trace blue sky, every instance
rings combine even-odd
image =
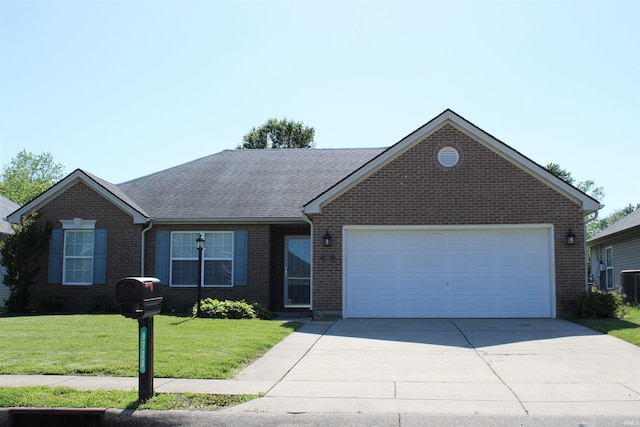
[[[557,162],[579,181],[591,179],[606,190],[604,214],[640,200],[640,1],[298,1],[0,0],[0,164],[5,165],[21,150],[50,153],[69,172],[81,167],[115,184],[237,146],[247,132],[272,117],[295,119],[315,128],[317,148],[390,146],[448,107],[538,163]]]

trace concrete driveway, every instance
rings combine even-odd
[[[227,410],[232,412],[345,413],[421,413],[467,415],[533,416],[600,415],[628,416],[631,421],[640,423],[640,348],[625,342],[566,321],[547,319],[350,319],[333,322],[309,322],[237,376],[235,380],[272,383],[264,397]]]

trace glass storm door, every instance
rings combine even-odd
[[[300,236],[287,236],[285,239],[285,260],[284,291],[284,307],[310,307],[310,292],[311,256],[310,237]]]

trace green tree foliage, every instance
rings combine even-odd
[[[605,196],[604,188],[596,185],[594,181],[590,180],[576,182],[570,171],[563,169],[558,163],[548,163],[545,167],[548,171],[569,184],[574,186],[586,194],[599,201],[603,200]],[[598,216],[598,211],[585,216],[584,220],[588,231],[591,229]],[[587,239],[592,236],[587,232]]]
[[[605,198],[604,188],[596,186],[595,182],[591,180],[576,182],[570,171],[563,169],[558,163],[548,163],[545,167],[548,171],[569,184],[574,186],[586,194],[599,201],[601,201]]]
[[[5,197],[21,205],[23,205],[32,200],[50,187],[63,177],[65,169],[63,165],[54,163],[52,155],[49,153],[34,154],[23,149],[12,159],[10,163],[3,166],[2,174],[0,177],[0,195]]]
[[[596,234],[633,212],[640,209],[640,203],[637,203],[635,206],[631,204],[621,209],[616,210],[608,216],[604,218],[600,219],[598,218],[593,221],[587,225],[587,238],[591,238]]]
[[[303,122],[296,122],[291,120],[283,119],[279,120],[272,118],[258,128],[254,127],[243,138],[242,144],[238,145],[236,149],[269,149],[292,148],[314,148],[315,145],[313,141],[315,133],[314,127],[304,126]]]
[[[589,215],[585,217],[586,231],[586,238],[588,239],[612,224],[638,209],[640,209],[640,203],[634,206],[631,204],[621,209],[615,211],[605,218],[599,219],[597,212]],[[593,180],[582,181],[577,183],[570,172],[562,168],[559,164],[554,163],[550,163],[545,166],[547,170],[556,176],[562,179],[597,200],[602,201],[605,196],[603,187],[598,187]]]
[[[5,301],[9,312],[23,312],[29,303],[31,295],[29,287],[36,283],[34,279],[40,270],[39,258],[48,247],[52,227],[50,223],[42,224],[36,223],[39,214],[35,213],[22,219],[20,223],[12,225],[14,233],[5,238],[0,244],[0,263],[7,268],[3,280],[10,290],[9,298]]]

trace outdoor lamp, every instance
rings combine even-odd
[[[326,246],[331,246],[331,241],[332,237],[327,230],[327,231],[323,237],[323,245]]]
[[[575,245],[575,234],[573,233],[571,228],[569,228],[569,230],[567,234],[567,244],[570,245]]]
[[[205,239],[201,233],[196,240],[196,247],[198,251],[198,268],[197,281],[198,279],[197,288],[197,304],[196,302],[197,310],[196,317],[200,318],[201,312],[201,298],[202,276],[202,253],[204,249],[205,245]]]
[[[196,248],[200,251],[202,251],[204,249],[205,239],[201,233],[198,238],[196,240]]]

